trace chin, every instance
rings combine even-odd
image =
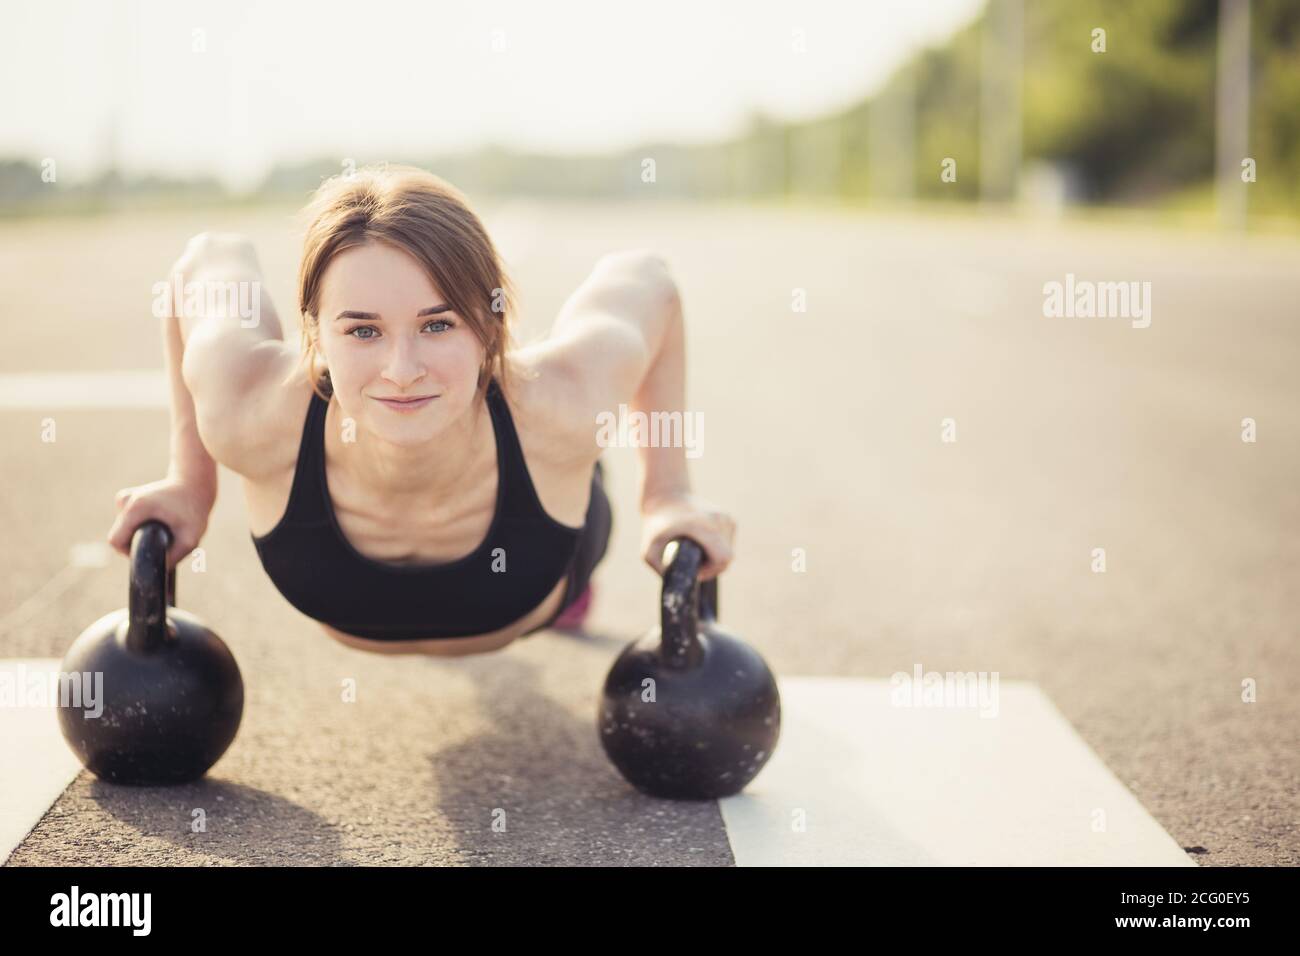
[[[443,391],[436,400],[417,409],[405,412],[390,408],[381,401],[363,393],[358,396],[361,411],[357,418],[365,422],[368,432],[400,444],[417,444],[434,436],[446,429],[465,409],[449,405],[449,393]]]
[[[370,433],[384,442],[394,446],[415,448],[427,444],[436,438],[442,429],[429,428],[427,424],[419,426],[410,425],[405,428],[395,427],[391,424],[387,424],[382,427],[369,429]]]

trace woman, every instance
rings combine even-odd
[[[577,626],[590,599],[589,576],[605,552],[612,519],[603,488],[596,417],[626,404],[639,411],[684,409],[684,337],[680,298],[662,258],[637,250],[606,255],[564,304],[547,339],[521,349],[513,344],[514,296],[492,241],[462,195],[441,179],[412,167],[382,167],[326,181],[311,202],[299,283],[302,354],[285,343],[251,244],[240,236],[203,234],[190,240],[173,273],[165,335],[172,392],[172,460],[166,479],[119,492],[109,542],[124,555],[140,523],[157,517],[174,532],[167,563],[173,567],[201,541],[216,495],[216,462],[242,475],[254,545],[269,576],[287,600],[347,646],[383,653],[470,654],[493,650],[550,625]],[[735,522],[691,494],[681,447],[641,447],[642,557],[659,574],[665,544],[683,534],[699,542],[707,556],[699,578],[712,579],[731,562]]]

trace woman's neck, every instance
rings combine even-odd
[[[354,441],[342,442],[339,425],[342,413],[336,401],[331,401],[326,417],[327,445],[353,481],[380,497],[387,504],[437,505],[452,498],[467,476],[476,474],[484,457],[496,458],[495,437],[490,415],[480,400],[433,441],[415,446],[393,444],[358,428]],[[340,436],[331,443],[329,435]]]

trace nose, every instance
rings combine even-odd
[[[418,344],[406,340],[399,336],[394,338],[383,372],[383,377],[397,387],[404,390],[425,376],[426,372],[418,354]]]

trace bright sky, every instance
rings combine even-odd
[[[171,0],[7,0],[0,18],[0,156],[56,159],[60,180],[76,181],[100,172],[114,148],[122,167],[134,172],[215,173],[234,187],[253,183],[274,163],[323,156],[352,157],[359,162],[416,157],[493,142],[546,152],[609,149],[655,139],[698,143],[736,133],[754,109],[785,120],[813,116],[860,99],[919,45],[940,42],[978,13],[984,0],[658,0],[646,4],[623,0],[441,0],[401,3],[312,0],[295,4],[234,0],[191,2]]]

